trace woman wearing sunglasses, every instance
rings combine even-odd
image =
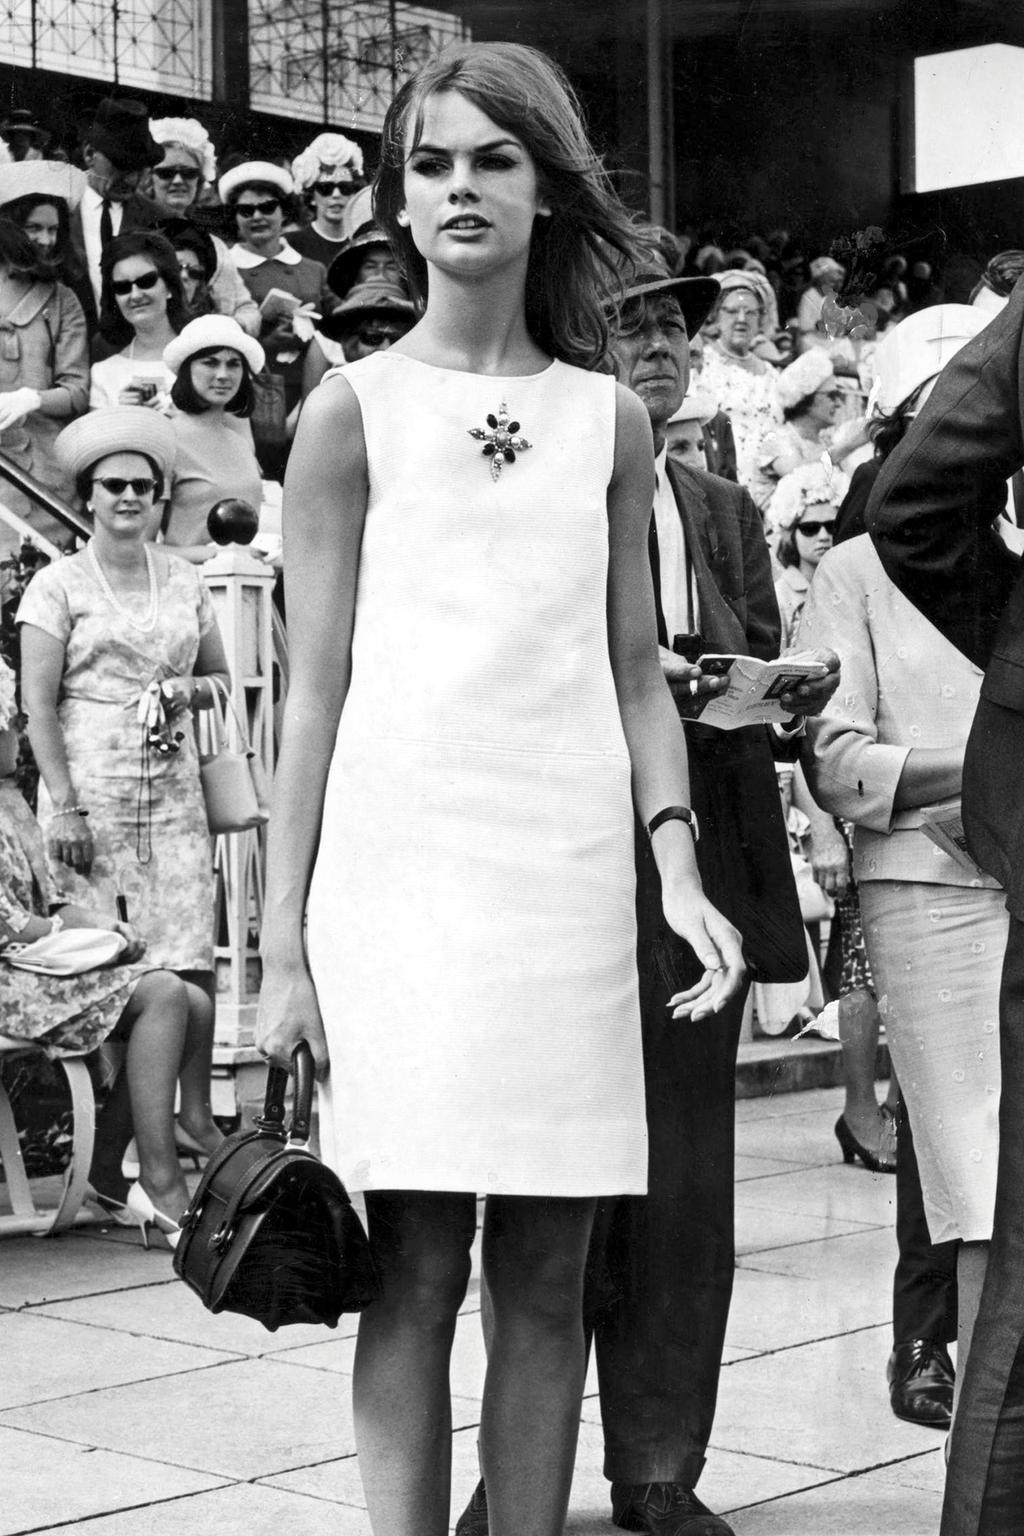
[[[289,172],[271,162],[252,161],[239,164],[220,177],[220,199],[232,208],[237,223],[238,241],[231,253],[263,317],[259,339],[267,354],[267,367],[281,379],[286,410],[290,412],[300,399],[303,356],[313,329],[294,325],[297,310],[325,315],[336,303],[327,284],[324,264],[301,255],[283,236],[284,223],[294,212],[294,183]]]
[[[179,266],[173,246],[163,235],[151,230],[134,230],[110,240],[101,257],[101,292],[100,337],[113,354],[93,363],[90,379],[90,409],[124,406],[165,407],[172,379],[163,361],[163,350],[188,321]]]
[[[137,407],[98,410],[78,419],[61,433],[54,450],[93,518],[93,535],[84,549],[44,568],[31,580],[20,606],[23,699],[40,774],[39,809],[56,882],[76,904],[113,912],[117,894],[125,895],[132,922],[146,938],[148,962],[176,972],[207,1000],[203,1049],[193,1054],[183,1074],[179,1142],[190,1151],[211,1152],[220,1140],[209,1105],[213,1015],[213,867],[191,722],[192,712],[210,707],[214,684],[227,681],[227,662],[208,593],[195,567],[150,542],[159,523],[159,504],[174,467],[175,441],[172,426],[159,412]]]
[[[216,174],[215,152],[206,129],[195,118],[166,118],[150,121],[150,134],[163,151],[163,159],[150,173],[148,192],[161,211],[160,227],[164,228],[166,219],[190,219],[206,187],[213,184]],[[261,321],[259,311],[237,269],[225,243],[218,235],[209,234],[215,255],[212,273],[207,278],[213,309],[234,319],[251,335],[258,335]]]
[[[292,163],[292,175],[297,190],[304,194],[312,209],[312,222],[289,238],[291,246],[303,256],[319,262],[328,268],[350,232],[345,212],[355,194],[364,184],[362,152],[358,145],[341,135],[328,133],[319,135]]]
[[[777,380],[777,392],[784,419],[783,425],[772,428],[765,436],[756,457],[756,465],[762,486],[761,504],[767,506],[781,478],[799,466],[819,462],[827,452],[834,471],[830,486],[842,500],[849,483],[846,473],[837,467],[857,448],[868,442],[862,418],[839,425],[844,396],[835,375],[832,361],[824,348],[812,347],[782,371]]]

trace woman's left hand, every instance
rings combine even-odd
[[[130,924],[118,921],[112,925],[112,929],[123,937],[127,942],[128,947],[121,957],[119,963],[131,963],[141,958],[145,951],[146,945]]]
[[[668,1004],[674,1019],[687,1018],[697,1020],[718,1012],[741,988],[746,972],[742,954],[742,938],[739,932],[707,898],[698,887],[689,887],[677,893],[663,891],[663,908],[666,921],[676,934],[690,944],[704,969],[702,977],[694,986],[671,997]]]
[[[164,702],[167,715],[172,718],[191,710],[195,694],[195,679],[193,675],[188,674],[161,680],[160,689]]]
[[[28,387],[24,387],[0,394],[0,433],[16,424],[41,406],[41,396],[37,390]]]

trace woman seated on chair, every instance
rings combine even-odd
[[[126,1059],[98,1119],[89,1196],[106,1216],[121,1225],[138,1225],[147,1239],[149,1226],[158,1227],[174,1247],[188,1194],[175,1149],[174,1100],[178,1073],[200,1043],[207,1000],[200,990],[169,971],[154,968],[141,959],[145,947],[130,928],[110,914],[67,903],[48,874],[42,830],[14,782],[18,739],[14,728],[14,673],[0,658],[0,1028],[7,1039],[34,1043],[53,1056],[83,1056],[111,1037],[127,1042]],[[122,962],[67,977],[44,976],[5,964],[3,950],[13,943],[31,943],[55,931],[89,927],[118,932],[128,941]],[[140,1180],[128,1186],[120,1166],[134,1126],[141,1164]]]

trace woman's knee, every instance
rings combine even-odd
[[[476,1223],[446,1201],[429,1199],[394,1201],[384,1196],[368,1195],[367,1200],[369,1235],[382,1282],[382,1300],[416,1315],[424,1325],[442,1325],[453,1319],[466,1295],[471,1271],[471,1249]]]
[[[177,974],[168,970],[153,970],[141,977],[132,994],[130,1001],[132,1016],[137,1017],[144,1012],[155,1011],[184,1018],[188,1011],[188,995],[186,985]]]

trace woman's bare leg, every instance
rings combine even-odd
[[[180,972],[189,987],[193,1005],[194,1031],[191,1049],[179,1075],[180,1091],[180,1105],[179,1122],[184,1130],[195,1139],[209,1152],[215,1151],[224,1137],[213,1119],[211,1103],[212,1064],[215,1023],[215,981],[213,972]]]
[[[480,1458],[487,1491],[491,1536],[561,1536],[570,1494],[586,1366],[581,1297],[585,1263],[596,1200],[490,1196],[487,1201],[483,1247],[483,1263],[492,1316],[480,1435]]]
[[[382,1282],[382,1294],[360,1318],[353,1383],[354,1416],[360,1469],[374,1536],[446,1536],[449,1527],[451,1454],[450,1358],[458,1310],[466,1293],[476,1221],[476,1203],[474,1195],[399,1191],[366,1195],[370,1239]]]
[[[882,1113],[876,1096],[875,1069],[880,1019],[875,999],[865,989],[856,989],[839,999],[839,1032],[843,1050],[843,1070],[845,1093],[843,1116],[853,1136],[870,1152],[887,1159],[892,1156],[892,1148],[885,1145],[891,1138],[891,1123]]]
[[[119,1168],[133,1126],[139,1150],[142,1183],[159,1210],[177,1219],[187,1202],[187,1192],[175,1148],[173,1126],[174,1099],[179,1070],[195,1027],[191,1022],[190,994],[185,984],[170,971],[153,971],[140,978],[117,1027],[128,1039],[126,1059],[97,1123],[97,1135],[90,1177],[97,1191],[122,1201],[128,1188]]]

